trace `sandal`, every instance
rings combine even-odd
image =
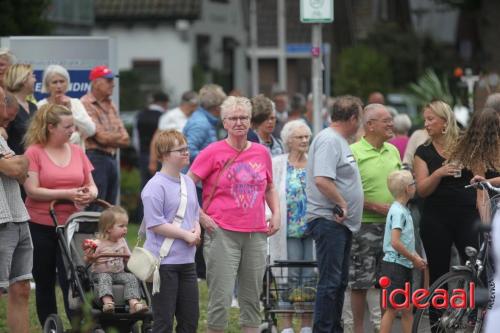
[[[143,313],[148,311],[149,309],[149,307],[147,305],[140,302],[138,302],[131,306],[129,311],[131,315],[132,314]]]
[[[103,313],[114,313],[115,307],[115,306],[114,302],[108,302],[103,304],[103,308],[102,309]]]

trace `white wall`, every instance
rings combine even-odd
[[[162,80],[163,87],[158,87],[168,92],[174,102],[180,100],[181,94],[185,91],[192,89],[191,62],[192,64],[191,46],[188,40],[182,40],[180,35],[173,26],[159,25],[155,26],[143,24],[135,24],[130,27],[122,25],[110,26],[105,28],[101,27],[95,27],[92,31],[92,35],[97,36],[107,36],[114,37],[116,41],[117,55],[117,62],[119,70],[127,70],[132,68],[133,60],[161,60]]]
[[[202,0],[201,18],[193,22],[190,30],[193,52],[193,62],[195,61],[196,49],[196,35],[201,34],[210,36],[211,40],[210,44],[211,62],[211,67],[221,69],[222,65],[222,41],[224,37],[232,37],[240,44],[235,50],[235,59],[233,76],[235,88],[240,89],[244,94],[249,93],[248,76],[246,64],[247,33],[244,26],[245,18],[242,17],[243,14],[241,1],[236,0],[232,0],[227,3],[218,3],[207,0]]]

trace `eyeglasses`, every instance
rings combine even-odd
[[[368,121],[379,121],[385,124],[388,124],[393,123],[393,118],[387,118],[383,119],[371,119]]]
[[[238,122],[238,119],[241,123],[245,123],[249,121],[250,119],[250,117],[246,116],[241,116],[237,117],[226,117],[225,119],[229,121],[229,122],[236,123]]]
[[[189,151],[188,147],[181,147],[181,148],[173,150],[169,150],[168,152],[170,153],[177,152],[181,154],[185,154],[189,153]]]
[[[301,136],[293,136],[294,139],[301,140],[308,140],[312,137],[309,135],[303,135]]]

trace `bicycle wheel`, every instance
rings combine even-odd
[[[413,333],[465,332],[479,332],[481,328],[484,313],[484,309],[475,307],[475,309],[470,308],[469,304],[464,308],[460,308],[452,307],[448,301],[448,306],[443,308],[438,309],[431,306],[421,309],[417,309],[415,313],[412,329]],[[433,299],[436,295],[442,295],[441,291],[436,292],[438,289],[447,291],[448,298],[454,294],[453,290],[461,289],[465,291],[466,299],[467,304],[470,299],[470,282],[473,282],[477,288],[482,287],[483,284],[475,279],[471,272],[465,271],[456,271],[447,273],[434,282],[429,289],[430,295],[420,304],[428,302],[431,304]],[[444,305],[440,300],[436,304]]]

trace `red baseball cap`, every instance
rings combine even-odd
[[[108,67],[104,65],[100,65],[95,67],[90,71],[89,78],[92,81],[99,78],[109,78],[107,79],[113,78],[116,76]]]

